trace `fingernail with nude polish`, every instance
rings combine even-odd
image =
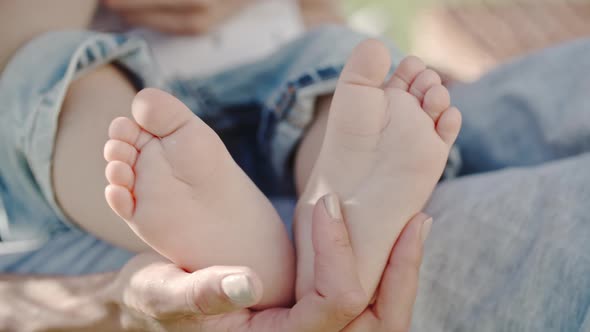
[[[328,194],[323,197],[323,202],[325,206],[327,212],[330,217],[335,221],[341,221],[343,217],[342,218],[342,214],[339,199],[337,195],[332,193]]]
[[[230,300],[236,304],[244,306],[252,305],[256,302],[256,298],[252,283],[247,275],[241,274],[236,274],[227,276],[222,279],[221,284],[222,289],[225,294]]]
[[[430,218],[423,222],[420,233],[421,240],[423,244],[424,244],[430,233],[433,221],[433,220],[434,219]]]

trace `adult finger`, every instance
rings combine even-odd
[[[215,320],[214,318],[202,323],[206,330],[210,325],[219,329],[244,332],[339,332],[353,320],[367,307],[368,297],[364,292],[357,274],[355,260],[346,229],[340,210],[339,202],[335,195],[327,195],[316,203],[313,214],[312,233],[316,261],[315,278],[315,286],[313,290],[303,296],[292,309],[270,309],[256,313],[248,317],[238,313]]]
[[[354,255],[346,227],[342,217],[339,201],[336,195],[330,194],[320,199],[314,208],[312,232],[312,238],[315,255],[315,291],[305,295],[293,308],[288,316],[290,331],[327,331],[340,331],[360,314],[367,306],[369,299],[362,287],[359,279]]]
[[[417,293],[420,267],[422,261],[423,245],[430,231],[432,220],[427,214],[419,213],[406,226],[397,241],[393,249],[382,279],[374,309],[374,313],[381,321],[381,325],[385,327],[383,331],[408,331],[411,323],[413,308]]]
[[[344,222],[338,197],[334,194],[328,194],[320,199],[320,202],[315,206],[313,214],[312,233],[312,240],[315,256],[314,268],[315,276],[315,280],[314,285],[317,292],[323,295],[328,294],[335,294],[344,289],[354,289],[359,282],[358,273],[355,258],[346,226]]]
[[[262,285],[259,279],[250,269],[242,267],[212,267],[200,270],[193,273],[187,273],[170,262],[155,259],[129,276],[129,285],[124,291],[123,300],[126,305],[150,317],[157,319],[166,319],[178,317],[192,316],[215,315],[231,312],[254,305],[259,301],[262,295]]]

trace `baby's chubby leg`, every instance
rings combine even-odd
[[[113,118],[131,116],[131,103],[137,91],[123,71],[111,64],[103,64],[85,73],[70,84],[60,110],[55,143],[52,155],[52,188],[62,212],[73,222],[90,233],[108,242],[132,251],[143,251],[149,249],[109,207],[104,200],[104,189],[107,183],[104,178],[105,164],[100,155],[104,142],[108,139],[107,130]],[[213,206],[222,206],[224,210],[235,212],[232,221],[240,227],[238,239],[224,246],[218,251],[211,248],[236,234],[222,228],[204,240],[203,249],[196,253],[189,251],[187,257],[201,255],[211,257],[214,264],[232,263],[219,257],[236,257],[236,265],[250,265],[265,281],[266,296],[261,303],[281,304],[287,302],[292,293],[293,267],[292,249],[282,225],[271,208],[266,200],[260,200],[260,194],[253,189],[253,196],[243,190],[244,179],[235,181],[239,185],[231,186],[228,191],[218,190],[228,197],[239,197],[236,204],[223,205],[224,197],[220,197],[218,201],[208,201]],[[0,38],[0,72],[18,49],[33,39],[54,30],[83,30],[87,28],[97,4],[97,0],[57,0],[48,4],[31,0],[0,2],[0,26],[5,31]],[[257,241],[255,249],[231,250],[248,240]],[[218,221],[216,213],[212,212],[213,216],[207,219],[208,225],[213,225]],[[238,206],[242,202],[252,208],[246,212]],[[245,217],[251,217],[257,222],[243,223]],[[205,187],[213,192],[219,187]],[[115,170],[110,176],[121,176]],[[273,225],[267,227],[267,221]],[[257,205],[263,208],[256,210]]]
[[[104,177],[104,161],[99,154],[106,137],[106,130],[112,118],[129,114],[129,105],[136,91],[125,75],[113,65],[104,64],[78,78],[69,85],[61,107],[53,147],[51,165],[52,188],[62,212],[74,223],[93,235],[107,242],[132,251],[141,251],[149,248],[129,230],[109,208],[103,197],[103,191],[106,181]],[[18,52],[41,36],[54,31],[85,30],[90,23],[97,5],[98,0],[56,0],[51,2],[31,0],[0,1],[0,74],[3,80],[2,89],[11,87],[5,68],[11,60],[18,60]],[[42,50],[38,56],[46,68],[53,68],[63,64],[52,62],[59,60],[54,54],[59,53],[66,36],[63,41],[56,37],[54,48],[50,50],[54,57],[45,57]],[[34,81],[28,86],[24,96],[28,93],[34,98]],[[24,72],[21,81],[28,77]]]

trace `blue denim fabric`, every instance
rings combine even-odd
[[[590,39],[585,39],[561,45],[517,60],[501,67],[474,83],[456,85],[451,90],[452,101],[462,110],[464,123],[458,142],[463,164],[459,178],[443,182],[435,191],[426,211],[434,217],[435,222],[427,242],[412,330],[429,332],[448,331],[509,332],[532,331],[590,332],[590,167]]]
[[[229,70],[211,77],[190,79],[177,79],[161,83],[144,41],[123,35],[88,32],[54,32],[37,38],[24,47],[11,61],[0,79],[0,153],[3,157],[0,161],[0,190],[3,206],[0,212],[0,271],[27,273],[50,273],[73,274],[96,272],[120,267],[130,257],[130,253],[114,248],[99,262],[91,263],[97,256],[93,253],[109,251],[109,246],[82,232],[66,218],[55,200],[50,176],[54,137],[57,129],[59,112],[66,90],[72,80],[105,63],[114,62],[126,70],[138,88],[152,86],[167,90],[178,97],[219,134],[238,163],[262,190],[269,196],[283,218],[289,230],[294,202],[291,160],[296,146],[313,116],[315,99],[334,90],[339,73],[352,49],[365,37],[342,27],[326,27],[315,31],[285,46],[277,53],[261,61]],[[393,51],[395,63],[401,59],[401,53]],[[44,54],[43,61],[39,61],[39,54]]]
[[[152,72],[146,45],[141,41],[128,39],[124,36],[108,35],[89,32],[70,32],[48,33],[30,42],[15,55],[0,77],[0,203],[0,271],[15,272],[64,273],[62,274],[110,269],[128,259],[131,254],[111,247],[82,233],[68,221],[57,204],[51,182],[51,163],[59,113],[67,88],[72,81],[94,67],[107,62],[114,61],[127,68],[138,85],[158,85],[157,80]],[[104,256],[106,260],[93,262],[90,257]],[[83,257],[85,248],[89,250],[89,258]],[[106,249],[114,251],[106,255]],[[78,238],[79,242],[72,240]]]

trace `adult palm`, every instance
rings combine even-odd
[[[243,268],[215,267],[189,274],[177,268],[172,264],[154,256],[143,256],[137,260],[153,260],[152,263],[138,262],[136,267],[131,263],[123,278],[124,287],[118,291],[124,296],[119,302],[124,303],[128,309],[125,319],[128,327],[157,331],[246,332],[379,332],[408,331],[411,322],[412,310],[416,295],[423,242],[428,232],[432,220],[420,213],[408,223],[393,249],[374,304],[368,306],[370,298],[364,292],[358,278],[355,259],[344,221],[330,218],[321,199],[315,207],[313,223],[313,240],[315,255],[315,288],[291,308],[276,308],[258,312],[239,308],[254,305],[261,294],[260,283],[252,271]],[[251,303],[237,303],[230,298],[221,285],[224,277],[237,274],[245,275],[250,282]],[[167,287],[161,286],[162,279],[169,280]]]

